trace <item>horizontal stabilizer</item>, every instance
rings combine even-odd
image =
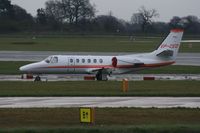
[[[163,57],[173,57],[174,53],[174,51],[170,50],[164,50],[164,51],[156,55],[156,56]]]

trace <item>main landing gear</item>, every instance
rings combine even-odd
[[[36,76],[34,81],[36,82],[41,81],[41,77],[38,75]]]
[[[106,74],[106,73],[104,69],[102,69],[98,71],[96,75],[97,82],[98,81],[107,81],[108,79],[107,75],[109,74]]]

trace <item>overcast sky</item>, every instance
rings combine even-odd
[[[119,18],[125,19],[126,21],[130,21],[130,19],[133,13],[136,13],[141,6],[145,6],[148,10],[153,8],[157,10],[160,15],[161,16],[155,20],[159,21],[163,21],[167,22],[174,16],[179,16],[181,17],[190,15],[194,15],[199,17],[200,19],[200,0],[90,0],[91,3],[96,5],[97,13],[97,15],[108,14],[111,10],[113,14],[113,15]],[[46,4],[44,4],[46,0],[11,0],[13,4],[17,4],[22,7],[26,9],[27,11],[33,15],[36,15],[36,10],[39,8],[44,8]]]

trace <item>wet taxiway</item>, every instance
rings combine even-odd
[[[200,74],[125,74],[123,75],[116,75],[108,76],[108,80],[113,81],[121,81],[124,79],[128,79],[129,81],[133,81],[144,80],[144,77],[152,78],[153,76],[154,80],[196,80],[200,81]],[[41,78],[42,81],[77,81],[81,81],[85,80],[83,77],[87,75],[78,75],[60,74],[53,74],[51,75],[42,75]],[[34,81],[34,78],[30,79],[26,79],[26,75],[25,74],[22,80],[22,75],[0,75],[0,81]],[[90,76],[92,76],[91,74]]]
[[[101,108],[106,107],[111,107],[115,108],[122,107],[130,107],[151,108],[153,107],[158,108],[173,108],[177,107],[192,108],[200,108],[200,97],[176,97],[178,98],[172,97],[6,97],[4,98],[0,98],[0,108],[55,108],[62,107],[66,108],[77,107],[97,107]]]

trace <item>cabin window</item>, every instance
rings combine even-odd
[[[82,63],[85,63],[85,59],[82,59]]]
[[[93,59],[93,62],[96,63],[97,63],[97,59]]]
[[[88,59],[88,63],[91,63],[91,59]]]
[[[76,63],[79,63],[81,61],[78,59],[76,59]]]
[[[70,59],[70,63],[73,63],[73,59]]]
[[[103,59],[99,59],[99,62],[102,63],[103,63]]]

